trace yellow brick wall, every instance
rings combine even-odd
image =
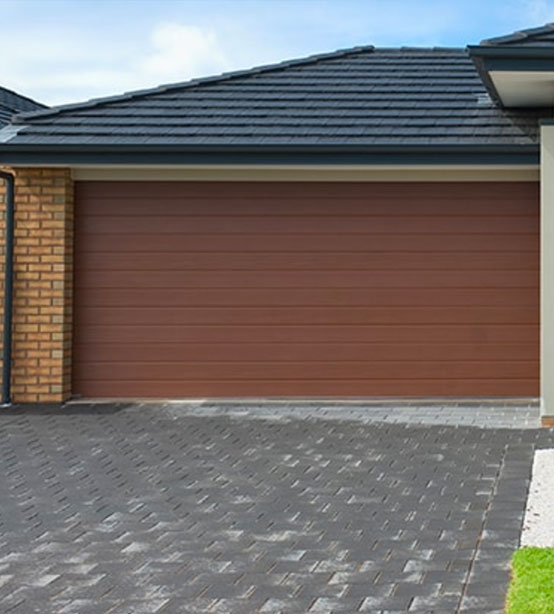
[[[44,169],[27,168],[16,170],[15,198],[16,202],[15,231],[15,255],[12,396],[14,402],[62,402],[71,395],[71,344],[72,322],[73,246],[73,183],[69,169]],[[0,197],[4,208],[3,186],[0,185]],[[4,246],[2,219],[2,238],[0,242]]]

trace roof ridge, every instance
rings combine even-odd
[[[151,88],[136,90],[117,95],[95,98],[82,102],[65,104],[42,110],[20,113],[12,117],[12,123],[22,123],[26,120],[57,115],[67,111],[97,107],[103,104],[131,100],[154,94],[189,88],[200,85],[223,82],[242,77],[289,68],[293,66],[310,64],[323,60],[347,56],[359,53],[376,51],[374,45],[356,46],[351,48],[341,49],[331,52],[310,55],[305,57],[287,60],[271,64],[257,66],[247,69],[227,72],[217,75],[192,79],[185,81],[161,85]]]
[[[375,52],[388,51],[400,51],[398,52],[406,51],[447,52],[455,52],[462,53],[466,52],[466,48],[462,47],[458,47],[434,46],[431,47],[427,46],[411,46],[407,46],[387,47],[379,47],[375,48]]]
[[[493,45],[499,45],[507,43],[513,43],[531,38],[534,36],[550,33],[554,33],[554,22],[550,22],[541,26],[515,31],[510,34],[500,36],[488,39],[485,39],[480,42],[480,45],[486,46]]]
[[[48,109],[48,106],[29,97],[4,86],[0,86],[0,90],[9,94],[19,99],[21,99],[36,105],[42,107],[46,110]]]

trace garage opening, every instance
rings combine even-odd
[[[224,397],[539,396],[539,194],[536,182],[354,183],[76,181],[75,296],[73,364],[73,393],[87,397]]]

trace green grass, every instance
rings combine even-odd
[[[515,553],[512,560],[512,579],[507,599],[507,614],[554,614],[554,548],[536,548],[523,548]]]

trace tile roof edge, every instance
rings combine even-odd
[[[12,123],[21,123],[29,120],[50,117],[69,111],[96,107],[108,103],[130,100],[154,94],[169,92],[176,90],[207,84],[223,82],[238,78],[284,69],[299,65],[305,65],[328,59],[337,58],[364,52],[375,52],[375,45],[365,45],[325,53],[315,54],[301,58],[292,59],[266,65],[262,65],[251,68],[228,72],[213,76],[197,78],[186,81],[161,85],[151,88],[136,90],[117,95],[96,98],[81,102],[62,105],[42,110],[22,113],[15,115],[12,119]]]
[[[28,96],[20,94],[20,93],[13,90],[4,86],[0,86],[0,90],[2,90],[12,95],[17,98],[24,100],[33,104],[37,105],[37,107],[41,107],[45,110],[48,110],[50,108],[48,106]]]
[[[0,144],[8,143],[12,139],[16,136],[19,131],[21,130],[26,126],[23,124],[19,125],[9,124],[5,124],[0,127]]]
[[[428,46],[398,46],[396,47],[377,47],[374,49],[375,53],[384,52],[410,52],[414,51],[429,52],[439,52],[466,53],[466,47],[457,47],[435,46],[430,47]]]
[[[500,45],[508,43],[512,43],[525,40],[535,35],[545,34],[550,32],[554,32],[554,22],[550,22],[548,23],[537,27],[520,30],[509,34],[482,40],[479,45],[485,46],[494,45]]]

